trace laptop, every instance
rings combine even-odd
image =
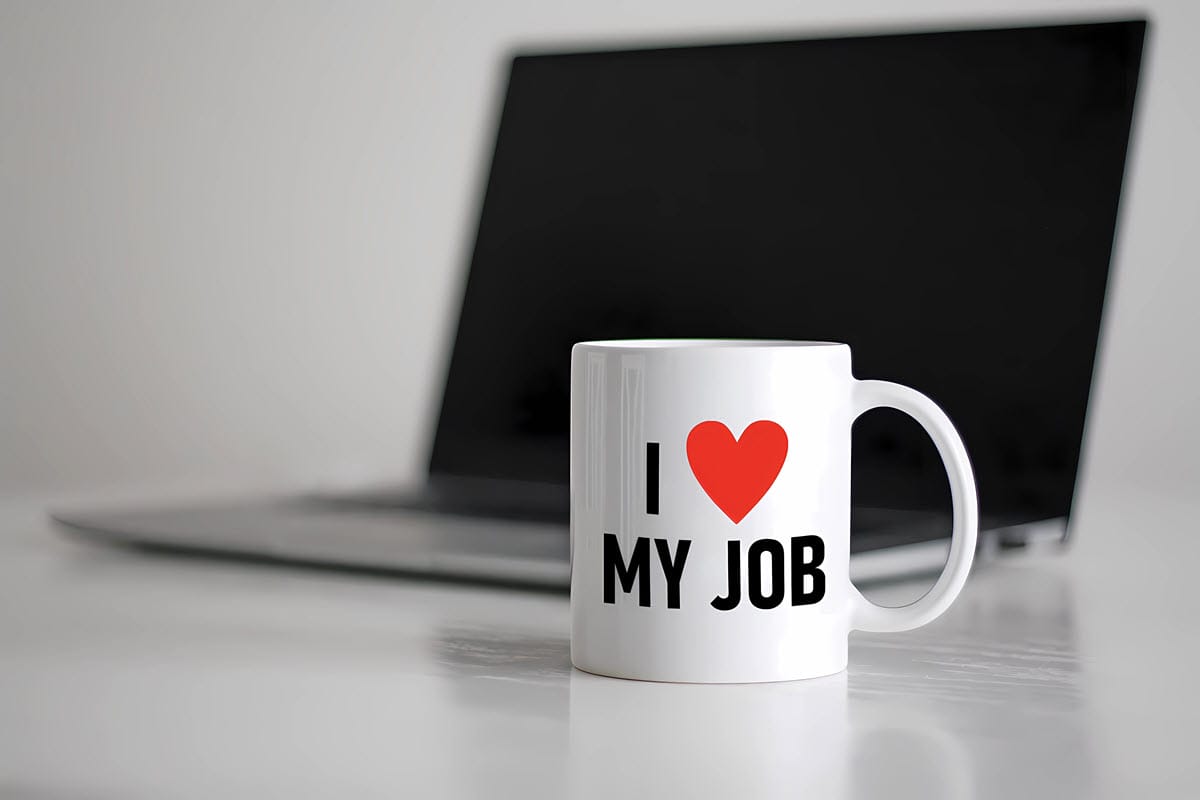
[[[1016,547],[1066,539],[1078,472],[1146,26],[1144,19],[1095,23],[571,52],[530,52],[512,59],[424,486],[177,507],[67,510],[53,516],[77,534],[117,542],[349,568],[562,588],[569,582],[568,407],[570,348],[582,340],[674,337],[836,340],[853,346],[855,374],[917,386],[945,409],[962,434],[976,470],[985,548]],[[941,568],[950,527],[947,480],[933,445],[914,421],[882,409],[863,416],[853,427],[852,576],[861,581]]]

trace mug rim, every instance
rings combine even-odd
[[[788,349],[849,347],[845,343],[815,340],[730,339],[678,338],[660,338],[656,339],[633,339],[584,341],[576,343],[573,347],[588,347],[613,350],[629,349],[636,350],[711,349]]]

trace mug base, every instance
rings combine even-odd
[[[753,672],[749,671],[743,674],[718,676],[649,674],[637,671],[585,666],[573,661],[573,667],[581,672],[601,677],[643,682],[681,684],[708,684],[717,685],[740,684],[779,683],[802,681],[835,675],[844,672],[847,667],[846,663],[830,669],[800,674],[788,674]]]

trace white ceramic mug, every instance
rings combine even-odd
[[[617,677],[674,682],[756,682],[809,678],[838,672],[847,666],[849,631],[901,631],[924,625],[943,613],[962,589],[972,563],[977,532],[977,499],[970,463],[960,438],[945,414],[926,396],[898,384],[853,379],[848,345],[818,342],[711,340],[631,340],[576,344],[572,353],[571,416],[571,660],[580,670]],[[861,413],[881,405],[905,411],[926,428],[946,464],[953,503],[952,540],[947,565],[932,589],[920,600],[900,608],[879,607],[862,597],[849,579],[851,424]]]

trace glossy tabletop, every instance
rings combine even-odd
[[[382,578],[132,552],[74,541],[53,530],[37,502],[7,502],[0,514],[0,796],[39,798],[577,797],[1072,798],[1200,796],[1200,762],[1193,742],[1200,716],[1193,667],[1199,654],[1200,566],[1199,503],[1119,494],[1097,495],[1083,507],[1075,548],[1001,556],[975,571],[960,601],[934,625],[903,635],[852,635],[849,671],[834,677],[794,683],[734,686],[659,685],[594,677],[571,669],[566,595]],[[921,590],[913,583],[873,590],[896,601]]]

